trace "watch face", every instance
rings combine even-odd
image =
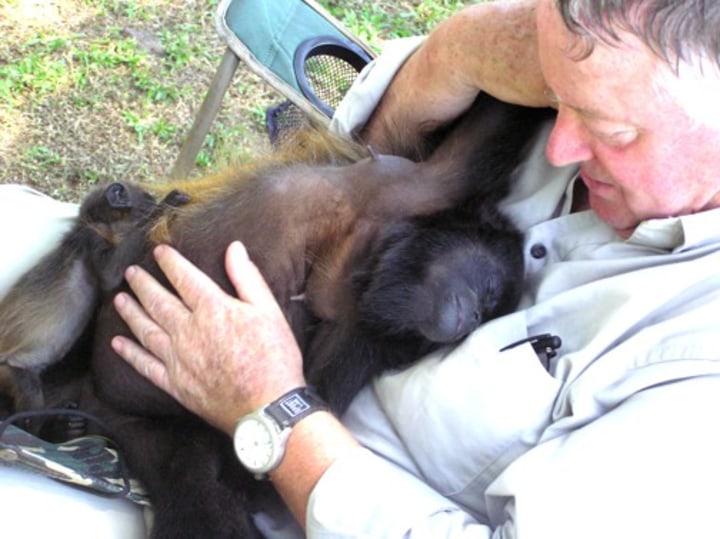
[[[253,417],[247,417],[238,425],[234,435],[234,444],[237,455],[241,462],[251,471],[264,472],[271,468],[274,463],[276,451],[276,438],[269,425]]]
[[[293,425],[314,411],[327,409],[327,405],[320,400],[310,388],[302,387],[290,391],[266,406],[254,411],[240,419],[235,429],[234,436],[234,445],[236,454],[243,466],[260,478],[277,467],[283,458],[285,450],[285,445]]]

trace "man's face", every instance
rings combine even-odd
[[[612,226],[624,237],[628,237],[640,221],[650,218],[658,218],[692,213],[720,205],[720,125],[717,114],[690,116],[688,102],[700,87],[707,89],[705,82],[697,85],[697,78],[686,72],[677,77],[633,35],[622,34],[623,44],[615,46],[598,43],[590,56],[582,60],[577,59],[576,37],[567,30],[552,0],[539,0],[537,17],[540,64],[558,110],[558,117],[546,148],[549,161],[556,165],[580,163],[580,175],[588,189],[590,206],[600,218]],[[720,78],[711,67],[706,83],[720,89]]]

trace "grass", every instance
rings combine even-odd
[[[109,180],[151,181],[167,175],[203,98],[224,49],[213,24],[217,0],[0,0],[0,126],[0,183],[25,183],[60,199],[79,200],[91,185]],[[197,175],[235,160],[244,160],[268,150],[263,116],[266,108],[283,99],[241,66],[197,162]],[[418,0],[374,2],[350,0],[320,0],[324,6],[354,32],[379,51],[386,39],[424,33],[464,3],[456,0]]]
[[[320,3],[354,33],[379,50],[384,40],[405,37],[427,33],[441,20],[470,2],[455,0],[380,2],[333,0],[321,0]]]

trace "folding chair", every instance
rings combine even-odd
[[[222,0],[218,6],[216,22],[218,31],[228,45],[213,80],[171,172],[173,178],[186,177],[194,165],[197,156],[241,60],[255,73],[288,99],[287,103],[269,111],[269,128],[271,140],[277,137],[277,123],[296,124],[306,121],[326,126],[334,110],[361,70],[375,55],[369,46],[353,35],[338,21],[312,0]]]

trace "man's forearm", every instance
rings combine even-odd
[[[455,118],[470,106],[479,91],[485,91],[502,100],[532,106],[544,106],[549,104],[545,90],[545,85],[537,60],[534,0],[492,2],[474,5],[460,11],[442,23],[407,61],[396,75],[362,134],[362,138],[380,151],[400,150],[417,147],[423,136]]]
[[[304,419],[294,428],[288,441],[286,455],[277,469],[271,473],[273,483],[300,524],[304,528],[309,496],[320,478],[336,459],[359,447],[358,443],[330,412],[317,412]]]

